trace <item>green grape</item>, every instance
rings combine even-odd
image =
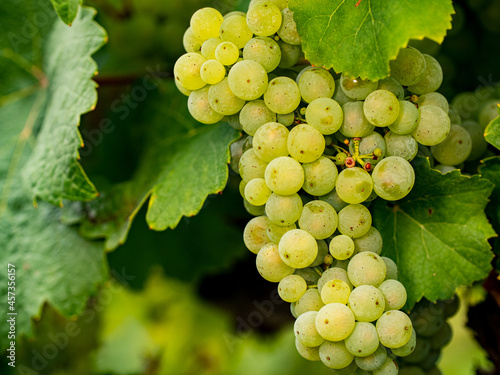
[[[250,251],[256,254],[260,251],[262,247],[271,242],[270,241],[267,235],[268,226],[270,222],[268,218],[264,216],[259,216],[250,220],[246,225],[244,229],[243,237],[245,245]]]
[[[426,71],[426,60],[421,52],[412,47],[401,48],[396,59],[391,61],[390,62],[390,75],[404,86],[408,86],[413,85],[420,81],[423,78]]]
[[[443,78],[443,74],[442,69],[438,61],[433,57],[429,55],[425,54],[424,55],[426,66],[425,72],[420,80],[416,83],[408,86],[408,90],[415,94],[420,95],[432,92],[437,90],[441,85]]]
[[[349,262],[349,260],[334,260],[332,266],[339,268],[341,268],[347,271],[347,267]]]
[[[385,362],[387,358],[387,353],[386,349],[383,345],[379,345],[376,351],[372,354],[368,356],[364,357],[355,357],[355,361],[358,367],[363,370],[368,371],[373,371],[381,367]]]
[[[314,128],[306,124],[301,124],[294,127],[290,132],[287,142],[288,150],[291,156],[296,160],[302,163],[310,163],[320,158],[325,148],[325,140],[322,134]]]
[[[201,51],[202,45],[205,41],[195,36],[192,31],[191,27],[189,27],[185,32],[183,36],[183,44],[184,48],[187,53],[200,53]]]
[[[316,347],[320,345],[324,342],[324,339],[321,337],[316,329],[315,322],[318,311],[309,311],[300,315],[295,322],[294,327],[294,331],[296,338],[304,345],[308,347]]]
[[[209,90],[208,86],[198,90],[192,91],[189,96],[188,103],[188,109],[192,117],[198,121],[205,124],[211,124],[216,123],[222,120],[224,116],[214,111],[210,106],[208,97],[209,95]]]
[[[290,9],[286,8],[282,10],[282,23],[277,33],[280,38],[285,42],[292,45],[301,45],[301,39],[298,33],[296,28],[296,24],[293,18],[293,13]]]
[[[384,313],[378,320],[376,324],[377,331],[379,335],[380,341],[383,345],[389,348],[399,348],[406,344],[410,340],[412,332],[412,323],[409,317],[405,313],[398,310],[392,310]],[[418,339],[417,344],[418,346]]]
[[[208,60],[214,60],[216,59],[215,55],[215,51],[217,47],[223,41],[219,38],[211,38],[203,42],[203,43],[201,47],[201,54]]]
[[[231,11],[224,15],[224,20],[232,16],[236,15],[246,17],[246,13],[241,11]],[[246,20],[245,21],[246,23]]]
[[[379,232],[376,228],[372,226],[365,235],[362,236],[353,240],[355,253],[365,252],[367,251],[375,253],[380,255],[383,245],[383,241],[382,237]]]
[[[405,288],[403,284],[399,281],[390,279],[391,280],[386,280],[379,286],[379,290],[381,290],[385,298],[386,303],[385,308],[386,311],[391,310],[398,310],[402,308],[405,304],[407,299],[407,293]]]
[[[297,351],[301,356],[307,360],[312,361],[319,361],[321,360],[319,354],[319,347],[308,347],[304,345],[296,338],[295,342]]]
[[[484,131],[482,127],[477,122],[471,121],[466,121],[461,124],[461,126],[466,129],[469,134],[471,138],[471,152],[466,161],[471,161],[478,160],[485,152],[487,148],[488,144],[484,137]]]
[[[424,371],[424,370],[417,366],[405,366],[401,368],[399,372],[399,375],[428,375],[428,373]]]
[[[373,181],[369,173],[363,169],[358,167],[351,168],[348,168],[341,171],[337,178],[336,185],[336,190],[339,197],[345,202],[351,204],[356,204],[364,202],[369,197],[372,192],[373,186]]]
[[[267,73],[259,63],[251,60],[244,60],[235,64],[230,70],[228,76],[228,81],[232,92],[238,97],[244,100],[254,100],[262,96],[267,89],[268,81]]]
[[[317,283],[318,287],[318,291],[321,293],[323,287],[327,282],[335,279],[339,279],[343,281],[352,289],[353,286],[349,280],[346,270],[335,266],[330,268],[323,272],[322,276],[319,279]]]
[[[395,122],[399,114],[399,102],[396,96],[392,92],[385,90],[375,90],[368,95],[364,101],[363,108],[364,113],[369,122],[378,127],[386,127]]]
[[[318,250],[318,244],[312,235],[301,229],[294,229],[285,233],[282,237],[279,243],[279,253],[284,263],[294,268],[304,268],[310,266],[317,256]]]
[[[324,262],[325,258],[328,254],[328,247],[327,243],[323,240],[317,240],[318,249],[318,253],[315,259],[311,264],[310,267],[314,267],[322,265]]]
[[[447,174],[446,173],[456,170],[460,170],[459,169],[453,166],[443,165],[444,164],[440,164],[435,166],[432,168],[439,171],[443,174]]]
[[[266,214],[274,224],[284,226],[289,226],[296,222],[300,217],[303,205],[300,196],[297,194],[288,195],[284,196],[273,193],[271,195],[266,203]]]
[[[459,125],[452,125],[448,136],[440,143],[431,147],[431,151],[435,159],[439,162],[446,165],[457,165],[468,159],[472,149],[472,142],[470,134],[466,129]]]
[[[265,69],[267,73],[271,72],[278,67],[281,60],[281,50],[277,42],[272,39],[268,37],[257,37],[250,40],[245,46],[243,50],[243,58],[246,60],[250,60],[258,62]]]
[[[346,305],[348,301],[351,290],[349,286],[345,281],[338,279],[328,280],[321,290],[321,296],[322,300],[325,305],[332,303],[340,303]]]
[[[303,73],[298,81],[299,88],[303,99],[305,102],[310,103],[314,100],[320,98],[331,98],[335,90],[335,82],[332,76],[327,70],[320,67],[314,67],[304,72]]]
[[[232,65],[236,63],[239,57],[239,49],[234,43],[230,42],[222,42],[215,48],[215,56],[218,61],[227,66]]]
[[[287,77],[278,77],[273,79],[269,82],[268,87],[264,95],[264,100],[268,108],[272,111],[279,114],[286,114],[294,111],[299,106],[301,98],[298,85],[291,79]]]
[[[333,190],[326,194],[319,197],[319,199],[324,201],[328,203],[338,212],[343,208],[349,204],[345,202],[338,196],[335,186]]]
[[[281,52],[281,59],[278,67],[283,68],[290,68],[294,66],[299,60],[302,55],[303,57],[301,46],[288,44],[281,40],[278,40],[278,44],[280,48]]]
[[[244,137],[234,142],[230,145],[230,162],[229,164],[231,168],[235,173],[239,174],[239,160],[240,160],[243,153],[243,146],[245,141]]]
[[[294,274],[300,276],[305,280],[307,285],[310,286],[317,285],[320,276],[319,275],[314,268],[308,267],[310,268],[296,269],[296,270]]]
[[[396,134],[409,134],[413,132],[417,126],[419,121],[420,114],[416,106],[412,103],[407,101],[401,100],[399,103],[400,107],[398,118],[389,126],[389,130]]]
[[[484,104],[479,113],[478,119],[480,124],[483,129],[485,129],[490,122],[499,115],[498,111],[500,100],[498,99],[492,99]]]
[[[356,365],[355,361],[352,361],[349,365],[341,369],[332,369],[332,374],[337,375],[351,375],[355,373],[358,369],[357,365]]]
[[[451,124],[448,115],[440,107],[429,105],[418,109],[420,115],[420,119],[416,128],[412,133],[416,140],[423,145],[430,146],[436,145],[442,142],[449,135]]]
[[[324,156],[320,156],[318,159],[310,163],[306,163],[302,165],[304,172],[304,180],[302,188],[309,194],[316,196],[325,195],[334,189],[338,174],[338,170],[334,162]]]
[[[354,253],[355,246],[353,240],[349,236],[345,235],[338,235],[333,237],[329,245],[329,251],[332,256],[336,259],[340,260],[344,260],[350,258]]]
[[[191,17],[190,24],[193,34],[204,41],[210,38],[219,37],[219,30],[222,23],[224,19],[220,12],[213,8],[208,7],[197,10]]]
[[[334,369],[342,369],[350,365],[354,361],[354,356],[347,350],[344,341],[336,342],[326,341],[319,347],[319,353],[321,361],[328,367]]]
[[[225,18],[221,25],[220,30],[220,38],[224,41],[232,42],[240,49],[244,48],[247,42],[251,40],[253,36],[252,31],[248,27],[246,21],[246,16],[238,15],[234,15],[229,17]]]
[[[452,338],[453,334],[452,329],[449,323],[445,321],[442,327],[431,339],[431,349],[435,350],[439,350],[449,344]]]
[[[261,216],[265,214],[265,207],[263,206],[255,206],[250,203],[245,199],[243,199],[243,202],[245,210],[251,215],[254,216]]]
[[[363,102],[348,102],[344,104],[342,108],[344,116],[343,118],[343,122],[339,130],[341,134],[348,138],[355,137],[364,137],[373,132],[375,126],[370,123],[367,119],[363,111]]]
[[[405,362],[413,364],[419,364],[427,358],[430,353],[431,349],[431,344],[430,339],[423,338],[417,336],[416,345],[414,351],[409,355],[405,357]]]
[[[357,357],[366,357],[374,353],[378,349],[379,345],[379,340],[377,332],[375,327],[372,323],[364,322],[356,322],[354,330],[348,338],[346,338],[345,342],[347,350],[352,354]]]
[[[448,115],[450,118],[451,124],[455,124],[460,125],[462,124],[462,119],[458,113],[458,112],[454,106],[450,104],[449,109]]]
[[[364,100],[369,94],[377,89],[378,83],[358,78],[351,78],[342,74],[340,80],[340,87],[344,92],[346,96],[352,99],[359,100]]]
[[[265,178],[267,186],[275,193],[281,195],[290,195],[299,191],[304,181],[304,171],[299,162],[292,158],[283,156],[284,157],[279,157],[271,161],[265,171]]]
[[[377,90],[386,90],[392,93],[396,96],[398,100],[403,100],[404,98],[404,89],[402,86],[395,78],[391,77],[386,78],[379,81],[378,82]]]
[[[348,337],[353,331],[355,324],[355,320],[353,312],[344,304],[338,303],[330,303],[330,304],[323,306],[319,311],[316,317],[316,327],[319,334],[325,339],[331,341],[341,341]],[[346,367],[344,366],[340,366],[339,368]]]
[[[372,220],[371,214],[368,209],[364,206],[360,204],[350,204],[341,210],[338,214],[338,229],[340,233],[348,236],[352,238],[358,238],[363,236],[368,233],[371,226]]]
[[[439,369],[438,367],[434,366],[428,370],[426,370],[428,371],[423,373],[426,375],[442,375],[442,373]],[[405,375],[403,372],[403,374],[399,373],[402,375]],[[408,375],[412,375],[410,374],[405,374]],[[419,375],[421,374],[416,374]]]
[[[386,273],[386,268],[385,263],[378,254],[370,252],[361,252],[352,257],[349,263],[347,271],[349,279],[354,286],[367,285],[371,285],[376,287],[380,286],[385,279]]]
[[[396,363],[393,359],[389,358],[387,358],[383,365],[379,368],[373,371],[373,375],[398,375],[399,372],[398,367]]]
[[[386,276],[385,280],[391,280],[389,279],[397,280],[398,276],[398,269],[396,263],[391,259],[387,257],[381,257],[383,260],[386,266]]]
[[[239,113],[236,114],[224,117],[224,119],[231,127],[237,130],[241,131],[242,129],[239,119]],[[245,139],[246,141],[246,138]]]
[[[281,11],[286,8],[287,8],[288,4],[288,0],[266,0],[269,2],[277,6],[280,10]],[[263,0],[251,0],[249,6],[249,8],[253,7],[256,4],[262,1]]]
[[[246,184],[244,192],[246,200],[255,206],[264,206],[272,192],[267,186],[263,178],[256,178],[251,180]]]
[[[249,29],[256,35],[261,36],[269,36],[275,34],[281,26],[282,20],[282,14],[280,9],[276,5],[269,1],[261,1],[254,4],[254,6],[250,7],[247,13],[246,18]]]
[[[419,107],[422,107],[426,105],[434,105],[439,107],[445,111],[447,113],[449,113],[449,104],[446,98],[441,94],[437,92],[431,92],[420,96],[417,103]]]
[[[200,74],[201,78],[208,84],[215,84],[221,81],[225,76],[226,71],[224,66],[220,62],[216,60],[207,60],[201,67]]]
[[[351,375],[372,375],[372,372],[370,371],[366,371],[359,368],[358,367],[355,373],[351,373]],[[355,363],[354,361],[353,363]],[[356,366],[357,368],[357,365]]]
[[[180,84],[179,80],[175,79],[174,80],[174,81],[178,90],[183,94],[183,95],[188,96],[190,95],[192,91],[190,90],[188,90]]]
[[[210,105],[215,112],[225,115],[231,115],[235,114],[241,110],[245,103],[245,101],[235,96],[229,87],[228,78],[226,77],[220,82],[214,85],[210,86],[209,91],[208,97]]]
[[[288,231],[294,229],[296,229],[296,225],[294,224],[289,225],[291,226],[279,226],[274,224],[270,221],[269,220],[268,227],[268,238],[274,243],[279,244],[279,242],[282,236]]]
[[[258,157],[253,149],[248,149],[250,150],[245,151],[241,157],[239,163],[239,172],[242,179],[247,182],[255,178],[263,178],[267,165],[267,164]]]
[[[340,87],[340,79],[336,79],[335,81],[335,85],[336,89],[332,98],[334,100],[340,105],[343,106],[347,103],[350,102],[355,102],[355,100],[348,97]]]
[[[409,355],[415,350],[417,337],[415,330],[412,330],[411,338],[410,339],[406,344],[399,348],[395,348],[391,349],[394,354],[400,357],[405,357]]]
[[[458,311],[460,307],[460,300],[456,294],[452,297],[453,298],[443,301],[444,309],[443,314],[444,318],[449,318],[455,315]]]
[[[372,322],[377,320],[384,312],[385,302],[384,297],[381,291],[372,285],[361,285],[355,288],[354,288],[349,297],[348,306],[352,311],[357,321],[364,322]]]
[[[239,184],[239,190],[240,194],[244,199],[245,197],[245,193],[244,193],[246,185],[247,185],[248,181],[241,180]]]
[[[298,318],[298,315],[296,314],[295,307],[296,303],[295,302],[291,302],[293,303],[290,303],[290,311],[293,317],[296,319]]]
[[[471,118],[477,117],[478,105],[478,100],[474,92],[462,92],[454,97],[452,101],[452,105],[455,109],[459,116],[464,120],[473,119]]]
[[[411,190],[415,181],[415,175],[412,165],[406,160],[397,156],[390,156],[385,158],[375,166],[372,174],[374,189],[378,196],[385,200],[392,201],[404,198]]]
[[[338,224],[338,219],[336,211],[328,203],[321,201],[312,201],[304,205],[301,216],[299,219],[299,227],[307,232],[317,239],[324,239],[330,237],[335,231]]]
[[[257,269],[259,273],[265,280],[278,283],[285,277],[294,273],[294,269],[285,264],[280,257],[278,249],[278,245],[271,243],[267,243],[258,253],[256,259],[256,263]]]
[[[444,324],[445,320],[443,314],[443,307],[435,304],[428,302],[425,304],[417,306],[420,308],[414,310],[411,315],[411,320],[412,318],[414,328],[418,336],[429,337],[434,335],[441,329]]]
[[[371,132],[371,133],[362,138],[359,144],[359,153],[362,155],[372,154],[376,149],[380,149],[380,154],[377,159],[369,158],[364,158],[365,161],[369,162],[373,165],[375,165],[382,159],[383,159],[386,153],[386,144],[384,139],[379,133],[375,132]],[[349,149],[354,155],[354,142],[350,142]]]
[[[276,122],[276,114],[270,111],[265,104],[263,100],[256,100],[247,102],[241,110],[239,117],[240,122],[243,129],[248,135],[254,136],[258,128],[266,123],[272,122]]]
[[[182,87],[188,90],[194,91],[200,89],[206,85],[206,84],[201,77],[200,72],[201,67],[206,60],[203,56],[197,53],[187,53],[178,58],[174,66],[174,75],[176,80],[178,80]]]
[[[315,128],[323,134],[327,135],[332,134],[339,130],[343,122],[343,114],[342,109],[338,103],[332,99],[328,98],[318,98],[314,100],[307,106],[305,115],[307,123]]]
[[[271,122],[263,125],[257,129],[253,138],[253,147],[258,157],[267,162],[269,162],[281,156],[288,156],[287,139],[289,132],[286,127],[276,122]],[[296,192],[294,191],[288,194]]]
[[[389,130],[384,137],[386,146],[386,150],[387,156],[397,156],[409,161],[414,159],[418,152],[418,143],[411,135],[407,134],[396,134]]]
[[[316,288],[311,288],[306,291],[300,299],[296,302],[295,306],[295,310],[297,317],[309,311],[319,311],[324,305],[322,301],[319,293]]]
[[[281,114],[277,115],[277,121],[283,125],[286,126],[290,126],[294,123],[295,119],[295,113],[293,112],[286,114]]]

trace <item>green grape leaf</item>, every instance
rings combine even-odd
[[[52,3],[57,13],[63,22],[67,24],[67,25],[71,25],[76,17],[80,3],[80,0],[51,0]]]
[[[226,124],[202,125],[196,122],[189,114],[186,107],[186,97],[178,92],[173,82],[168,82],[159,93],[151,92],[146,102],[130,114],[124,121],[133,126],[139,123],[143,124],[142,132],[147,136],[139,164],[132,178],[124,183],[101,189],[101,197],[88,205],[87,211],[95,213],[82,224],[81,230],[83,235],[92,238],[106,238],[106,247],[109,251],[124,243],[132,221],[141,207],[149,200],[146,219],[150,229],[161,230],[168,228],[175,228],[183,216],[194,216],[199,212],[208,195],[222,192],[228,179],[229,145],[241,135]],[[121,126],[127,126],[122,121]]]
[[[97,196],[96,190],[79,163],[78,148],[82,146],[82,140],[78,130],[81,115],[92,110],[97,102],[96,85],[91,79],[98,68],[90,56],[102,46],[106,39],[105,31],[94,21],[95,10],[82,7],[71,28],[61,22],[48,1],[35,2],[34,0],[19,3],[13,0],[7,0],[0,3],[0,45],[5,46],[0,52],[0,68],[7,84],[0,89],[0,105],[37,91],[43,95],[43,102],[31,116],[38,121],[32,132],[38,135],[30,161],[25,166],[24,175],[29,184],[34,199],[39,197],[53,204],[62,204],[63,199],[76,200],[91,200]],[[26,33],[24,19],[32,20],[33,41]],[[40,17],[45,17],[43,28],[38,26]]]
[[[378,199],[373,206],[374,225],[381,233],[384,241],[383,254],[393,259],[398,265],[400,280],[407,288],[408,296],[407,307],[411,308],[423,296],[430,300],[450,298],[458,286],[468,285],[487,276],[491,269],[492,252],[487,240],[496,235],[484,212],[494,185],[488,180],[477,175],[470,177],[461,176],[458,170],[442,175],[439,171],[430,169],[429,160],[419,157],[413,163],[416,175],[414,188],[404,200],[391,203]]]
[[[88,297],[96,292],[98,285],[104,282],[108,274],[106,261],[102,244],[89,241],[81,237],[76,229],[64,225],[59,221],[60,209],[42,201],[37,208],[33,206],[30,192],[26,187],[21,172],[29,161],[32,150],[33,138],[31,131],[34,124],[33,119],[43,102],[44,93],[35,93],[29,96],[13,101],[0,107],[0,124],[2,124],[2,135],[0,144],[0,263],[6,268],[0,275],[0,296],[5,302],[0,305],[0,314],[5,317],[8,312],[16,312],[16,336],[29,335],[31,331],[31,319],[39,317],[43,306],[47,302],[53,305],[58,311],[66,316],[70,316],[80,313],[85,307]],[[7,264],[15,265],[15,290],[8,289]],[[9,341],[7,337],[8,325],[2,324],[0,330],[0,347],[5,348]],[[8,291],[16,294],[15,304],[11,305],[7,304]]]
[[[422,39],[426,37],[439,43],[443,41],[447,30],[451,28],[451,16],[454,11],[450,0],[423,0],[418,2],[373,0],[289,0],[289,7],[294,13],[297,29],[302,39],[302,47],[305,53],[305,58],[315,65],[333,69],[337,72],[342,72],[350,76],[373,80],[379,80],[389,75],[389,60],[396,58],[399,49],[406,46],[410,39]]]
[[[485,130],[485,138],[487,142],[488,142],[498,149],[500,149],[500,114],[499,116],[492,120],[488,125]],[[500,104],[499,106],[499,115],[500,113]]]

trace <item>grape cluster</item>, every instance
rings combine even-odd
[[[460,302],[457,296],[449,300],[433,303],[425,299],[416,304],[410,316],[412,320],[415,334],[411,341],[414,347],[414,351],[400,360],[399,364],[400,368],[400,375],[441,375],[440,370],[436,367],[436,363],[440,357],[442,348],[446,346],[452,339],[452,331],[451,327],[446,320],[455,315],[459,308]]]
[[[392,356],[408,356],[415,347],[415,334],[409,316],[400,310],[406,303],[406,289],[397,279],[397,266],[392,260],[381,256],[383,238],[373,225],[368,205],[376,198],[392,201],[404,198],[414,186],[415,174],[410,162],[419,152],[427,155],[449,137],[451,126],[448,103],[444,97],[436,92],[442,81],[442,70],[437,60],[412,48],[402,49],[391,65],[391,76],[378,82],[338,75],[330,70],[309,65],[303,57],[300,38],[286,0],[252,0],[247,13],[232,12],[224,16],[212,8],[202,8],[192,16],[190,26],[184,36],[184,46],[187,52],[179,58],[174,67],[175,81],[180,91],[189,97],[188,106],[191,115],[200,122],[208,124],[224,120],[236,129],[245,131],[245,136],[231,145],[231,168],[241,176],[240,189],[246,210],[254,216],[244,228],[244,243],[256,256],[257,270],[264,279],[278,284],[278,291],[283,300],[291,303],[291,311],[296,319],[295,327],[297,351],[306,359],[322,362],[336,373],[398,374],[398,367]]]

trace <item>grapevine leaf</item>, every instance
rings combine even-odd
[[[402,1],[364,0],[289,0],[289,7],[294,13],[297,29],[302,38],[302,45],[306,58],[313,64],[330,68],[348,75],[365,79],[378,80],[389,75],[389,60],[396,58],[399,49],[406,46],[410,39],[422,39],[426,37],[439,43],[443,41],[447,30],[451,28],[451,15],[454,11],[450,0],[424,0],[417,2]]]
[[[500,149],[500,114],[499,116],[492,120],[486,128],[485,131],[485,138],[487,142],[488,142],[498,149]],[[500,104],[499,106],[499,115],[500,113]]]
[[[132,221],[139,210],[149,198],[147,221],[151,229],[160,230],[176,227],[183,216],[193,216],[198,213],[209,194],[220,193],[225,186],[228,176],[229,146],[240,134],[226,124],[202,125],[196,122],[189,114],[186,107],[186,97],[178,92],[173,82],[169,82],[163,89],[162,94],[151,92],[147,102],[131,114],[125,121],[130,124],[143,123],[142,131],[148,135],[142,156],[134,176],[130,180],[107,189],[101,189],[101,198],[89,203],[87,211],[94,213],[82,225],[82,234],[91,238],[106,238],[106,249],[113,249],[125,242]]]
[[[89,295],[97,292],[97,286],[105,280],[108,272],[102,244],[91,242],[82,238],[75,229],[61,224],[59,220],[60,209],[42,201],[36,209],[33,205],[30,191],[25,187],[21,172],[30,158],[32,137],[30,131],[34,124],[33,119],[43,101],[43,93],[36,93],[0,107],[0,124],[2,124],[2,136],[0,142],[0,261],[6,268],[8,263],[15,265],[15,291],[7,287],[7,271],[0,273],[0,297],[7,302],[8,292],[13,292],[16,296],[14,310],[6,303],[1,303],[0,314],[5,317],[8,312],[16,312],[16,335],[29,335],[31,331],[31,319],[40,316],[42,306],[47,302],[64,315],[69,316],[80,313],[85,306]],[[4,348],[8,343],[7,335],[8,325],[2,324],[0,330],[0,347]]]
[[[76,17],[80,3],[80,0],[51,0],[52,3],[57,13],[63,22],[67,24],[67,25],[71,25]]]
[[[381,199],[375,202],[373,211],[374,225],[382,234],[384,241],[383,255],[390,257],[398,264],[400,280],[407,288],[408,296],[407,307],[410,308],[423,296],[432,301],[451,297],[458,286],[467,285],[486,277],[491,269],[490,263],[493,256],[487,240],[496,235],[484,214],[484,210],[494,185],[488,180],[477,175],[470,177],[461,176],[458,170],[443,175],[438,171],[430,169],[428,159],[418,158],[413,162],[416,176],[414,188],[406,198],[391,205]]]
[[[81,8],[71,28],[61,22],[48,1],[35,2],[34,0],[19,3],[13,0],[6,0],[0,4],[0,45],[5,46],[0,52],[0,66],[7,85],[0,90],[0,105],[33,92],[43,93],[43,105],[39,105],[37,113],[32,112],[33,117],[40,120],[32,131],[37,135],[36,143],[30,160],[25,166],[24,174],[34,198],[39,197],[53,204],[62,204],[62,199],[77,200],[90,200],[96,197],[97,193],[94,186],[89,180],[78,161],[79,157],[78,148],[83,145],[78,129],[80,115],[93,109],[97,99],[95,84],[91,79],[98,69],[90,56],[103,45],[106,38],[105,32],[93,19],[95,12],[92,8]],[[31,34],[26,34],[26,19],[31,21]],[[46,21],[41,28],[36,26],[43,15]]]

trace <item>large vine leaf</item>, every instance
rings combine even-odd
[[[499,116],[492,120],[488,125],[485,130],[485,138],[487,142],[488,142],[500,150],[500,114]],[[500,104],[499,106],[499,115],[500,113]]]
[[[31,116],[41,119],[39,127],[33,130],[39,134],[30,160],[25,166],[25,177],[29,184],[34,198],[39,197],[54,204],[62,204],[63,199],[76,200],[90,200],[98,196],[94,185],[90,182],[78,161],[79,157],[78,148],[82,146],[82,140],[78,131],[80,115],[93,109],[97,100],[95,84],[91,79],[98,69],[90,56],[102,46],[106,38],[105,31],[93,20],[95,10],[82,7],[72,27],[67,26],[57,18],[48,0],[37,2],[33,0],[20,3],[13,0],[7,0],[0,3],[0,45],[4,47],[0,52],[0,65],[6,84],[0,92],[0,104],[34,92],[39,92],[44,94],[43,104]],[[33,23],[32,38],[27,37],[24,19],[33,20],[38,19],[43,15],[48,21],[37,28],[38,22]]]
[[[77,14],[80,3],[80,0],[51,0],[52,3],[57,13],[63,22],[69,25],[71,25],[75,18]]]
[[[30,96],[18,99],[0,107],[0,123],[3,131],[0,141],[0,263],[6,268],[0,275],[0,296],[4,302],[0,307],[0,314],[5,317],[8,311],[7,296],[8,291],[15,293],[16,336],[31,334],[31,319],[40,315],[43,304],[48,302],[64,315],[69,316],[80,313],[83,309],[89,296],[97,291],[97,286],[105,281],[108,273],[102,244],[91,242],[82,238],[75,229],[61,224],[59,220],[60,210],[42,201],[36,209],[32,203],[31,194],[25,185],[20,171],[24,168],[30,157],[32,145],[35,141],[31,132],[35,124],[36,114],[43,101],[44,93],[35,93]],[[15,291],[7,289],[7,264],[15,265]],[[8,325],[2,323],[0,330],[0,348],[4,348],[8,343],[7,335]]]
[[[400,280],[407,288],[408,296],[407,307],[410,308],[423,296],[432,301],[451,297],[458,286],[467,285],[486,277],[491,269],[491,262],[493,255],[487,240],[495,234],[485,215],[484,210],[494,185],[488,180],[476,175],[469,177],[462,176],[458,170],[442,175],[439,171],[430,169],[428,159],[418,158],[414,163],[416,178],[415,185],[409,195],[403,200],[390,204],[381,200],[375,201],[373,213],[374,225],[382,234],[384,241],[383,255],[389,256],[398,264]]]
[[[106,238],[106,248],[110,250],[125,242],[132,221],[139,210],[149,198],[148,209],[146,218],[150,229],[159,230],[176,227],[183,216],[189,217],[199,213],[208,195],[222,192],[228,179],[229,144],[239,137],[239,133],[224,123],[211,125],[200,125],[187,112],[186,97],[178,92],[173,82],[162,86],[159,93],[151,92],[144,105],[132,112],[121,126],[142,124],[142,133],[148,135],[138,167],[130,180],[107,189],[102,187],[100,198],[88,204],[87,210],[90,214],[81,227],[82,234],[91,238]]]
[[[298,31],[302,38],[302,45],[306,58],[313,64],[333,69],[351,76],[377,80],[389,76],[389,60],[396,58],[400,48],[405,47],[410,39],[422,39],[426,37],[439,43],[443,41],[447,30],[451,28],[451,15],[454,11],[450,0],[393,1],[373,0],[289,0],[289,8],[293,11]]]

